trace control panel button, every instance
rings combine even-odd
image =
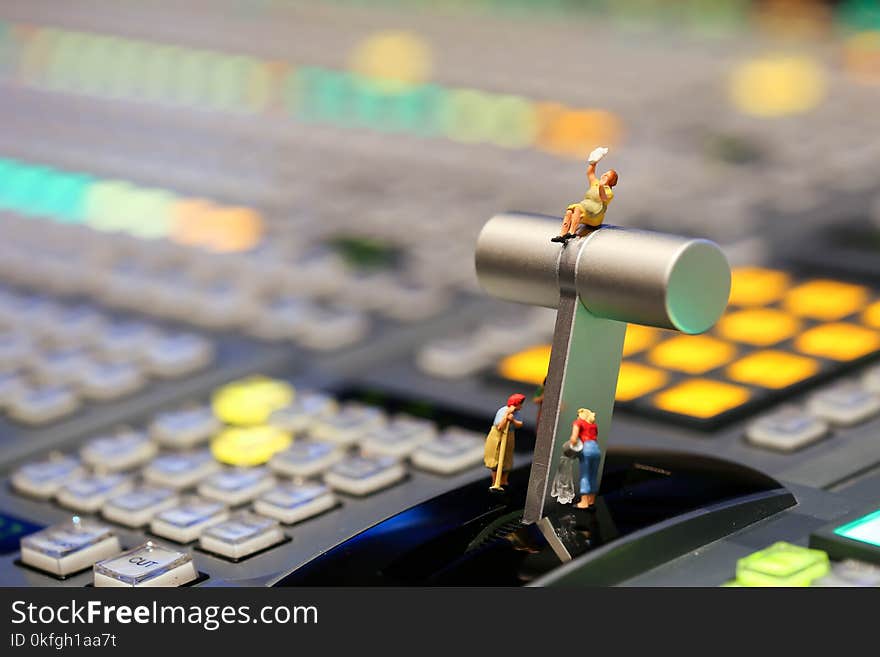
[[[77,478],[62,486],[57,493],[57,502],[63,506],[84,513],[93,513],[98,511],[109,499],[129,490],[133,487],[133,482],[130,476],[119,473],[111,473],[107,474],[92,474]]]
[[[162,454],[153,460],[143,471],[143,476],[146,481],[156,485],[179,490],[193,487],[203,479],[218,471],[221,467],[214,459],[208,450],[197,450],[185,452]]]
[[[16,470],[11,477],[11,483],[14,489],[24,494],[43,499],[49,499],[65,484],[74,479],[84,475],[85,471],[78,459],[58,453],[52,453],[44,460],[27,464]]]
[[[861,385],[850,382],[842,382],[820,391],[811,396],[807,404],[808,410],[813,414],[838,425],[847,426],[858,424],[880,413],[880,396],[868,391]]]
[[[219,501],[230,506],[236,506],[249,502],[272,487],[275,483],[275,479],[264,466],[253,468],[230,468],[222,470],[210,476],[201,482],[198,487],[199,494],[206,498]]]
[[[361,448],[366,453],[376,455],[384,455],[399,458],[404,458],[426,442],[432,440],[437,434],[437,430],[432,422],[409,417],[398,416],[394,418],[386,425],[367,432],[361,442]]]
[[[207,500],[194,496],[187,496],[178,503],[156,514],[150,522],[150,531],[154,534],[182,544],[196,540],[203,530],[228,518],[229,514],[224,504],[213,500]]]
[[[291,404],[295,395],[294,388],[287,382],[260,376],[254,376],[232,382],[217,389],[212,396],[212,407],[216,416],[225,423],[233,425],[247,426],[265,423],[273,412]]]
[[[349,402],[344,405],[337,414],[330,417],[321,419],[315,422],[310,431],[311,437],[345,446],[353,445],[363,438],[367,432],[384,426],[387,422],[386,415],[381,409],[354,402]]]
[[[285,449],[291,444],[292,438],[290,434],[272,426],[264,425],[249,427],[230,427],[220,432],[211,442],[211,452],[217,460],[228,465],[247,467],[265,464],[277,453]]]
[[[222,425],[208,406],[196,406],[160,413],[149,426],[150,437],[161,445],[177,449],[188,449],[208,440],[221,429]]]
[[[360,496],[368,495],[397,483],[405,477],[406,473],[404,466],[396,459],[392,457],[371,457],[359,455],[353,455],[345,458],[330,468],[324,476],[325,482],[336,490],[353,495]]]
[[[778,542],[769,547],[738,560],[736,570],[736,580],[740,585],[754,587],[766,586],[781,587],[809,586],[813,581],[826,575],[829,571],[829,559],[827,554],[821,550],[811,549],[783,542]]]
[[[273,426],[293,434],[297,434],[308,430],[316,420],[329,417],[338,412],[340,404],[333,398],[318,392],[308,391],[299,392],[291,404],[273,412],[269,418],[269,424]]]
[[[94,586],[99,587],[177,587],[198,579],[198,573],[191,556],[187,553],[170,549],[149,541],[141,546],[115,557],[94,564]]]
[[[763,448],[784,452],[791,452],[805,447],[825,437],[828,433],[828,426],[826,422],[818,418],[812,416],[802,409],[794,407],[784,407],[750,423],[746,430],[746,437],[750,443]]]
[[[446,475],[457,473],[483,463],[485,436],[459,428],[447,428],[437,438],[422,445],[410,456],[412,463],[418,468],[439,474]]]
[[[336,497],[328,487],[321,484],[307,483],[303,484],[285,483],[276,486],[259,497],[254,504],[254,508],[257,513],[277,520],[285,524],[291,524],[299,522],[324,512],[334,507],[337,503]]]
[[[74,516],[70,521],[55,525],[21,539],[21,559],[24,564],[52,574],[59,577],[64,577],[90,567],[96,562],[121,552],[120,540],[110,527]]]
[[[112,435],[101,436],[88,441],[80,451],[80,455],[85,463],[98,470],[108,472],[116,472],[131,469],[147,462],[157,453],[157,446],[142,432],[129,429],[123,429]]]
[[[159,512],[175,505],[178,500],[176,492],[170,488],[142,485],[132,490],[112,498],[102,507],[102,514],[106,519],[129,527],[141,527],[145,525]]]
[[[284,541],[285,537],[277,521],[247,512],[240,512],[226,520],[207,529],[202,533],[199,539],[199,544],[202,549],[232,559],[241,559]]]
[[[316,476],[324,472],[331,466],[343,458],[345,453],[343,449],[333,443],[309,440],[297,440],[289,448],[274,455],[269,463],[269,467],[274,471],[282,475],[293,477],[308,478]]]

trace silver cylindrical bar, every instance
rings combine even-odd
[[[559,221],[545,216],[513,213],[496,214],[485,224],[477,240],[475,259],[476,269],[479,281],[485,291],[496,298],[532,305],[557,308],[559,304],[560,290],[557,273],[561,245],[548,241],[558,229]]]
[[[578,249],[573,281],[559,281],[559,258],[563,247],[548,240],[558,229],[558,219],[536,215],[500,214],[489,220],[478,238],[476,253],[476,269],[481,284],[488,293],[501,299],[557,308],[561,287],[574,286],[582,303],[594,315],[615,320],[678,330],[687,333],[700,333],[711,327],[726,308],[730,287],[730,268],[721,249],[710,241],[611,226],[606,226],[584,238],[569,242],[565,249]]]
[[[609,226],[595,232],[582,241],[577,263],[576,286],[580,300],[593,315],[639,324],[674,329],[690,334],[705,332],[718,320],[727,305],[731,281],[729,265],[721,249],[711,241]]]

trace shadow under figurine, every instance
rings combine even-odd
[[[491,491],[503,491],[503,487],[508,485],[509,473],[513,466],[515,430],[522,427],[521,409],[526,397],[522,394],[513,394],[508,399],[506,405],[498,409],[486,439],[484,455],[484,464],[490,471],[492,479]]]
[[[601,459],[601,452],[598,442],[598,432],[595,413],[586,407],[577,410],[577,419],[573,422],[571,437],[565,444],[551,488],[551,496],[555,497],[560,504],[568,504],[575,500],[576,490],[581,496],[576,508],[584,509],[591,508],[595,503],[597,488],[599,466]]]

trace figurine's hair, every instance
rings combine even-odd
[[[608,186],[613,187],[618,183],[618,173],[613,169],[609,169],[606,173],[609,177],[608,182]]]
[[[524,394],[515,393],[517,394],[513,394],[508,398],[507,403],[508,406],[515,406],[523,404],[526,398]]]
[[[592,418],[591,422],[595,422],[595,413],[591,410],[587,408],[580,408],[576,411],[578,416],[583,412],[585,412],[589,414]]]

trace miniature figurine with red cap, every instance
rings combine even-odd
[[[516,393],[509,396],[506,405],[498,409],[485,443],[484,464],[490,471],[492,478],[492,484],[489,490],[502,491],[508,484],[509,473],[513,466],[513,462],[515,439],[515,430],[522,427],[521,409],[526,399],[525,395]]]
[[[582,201],[569,205],[564,216],[559,236],[551,238],[552,242],[566,242],[570,239],[586,235],[601,226],[607,209],[614,196],[612,189],[618,182],[618,173],[613,169],[608,170],[599,177],[596,176],[596,164],[609,152],[607,147],[598,147],[591,152],[588,159],[587,175],[590,186]]]

